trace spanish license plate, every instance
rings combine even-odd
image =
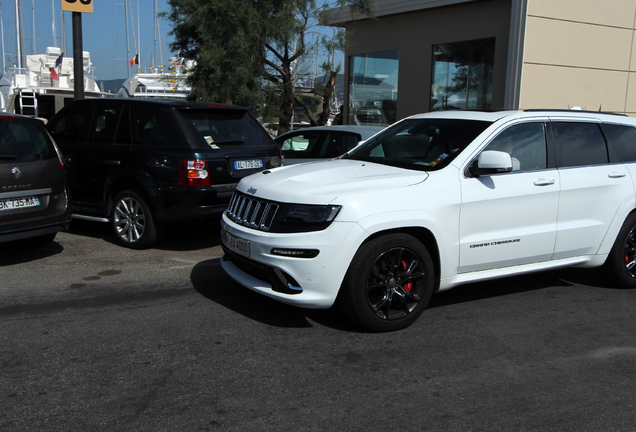
[[[24,197],[21,198],[0,199],[0,211],[12,210],[17,209],[23,208],[36,207],[40,205],[39,197]]]
[[[234,161],[234,166],[235,170],[251,169],[262,168],[263,166],[263,160],[261,159],[254,159],[250,160],[238,160]]]
[[[225,246],[231,250],[243,256],[250,257],[250,245],[249,241],[238,238],[230,234],[225,231],[222,231],[222,239]]]

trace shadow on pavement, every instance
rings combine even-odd
[[[310,320],[326,327],[344,331],[364,332],[364,330],[351,323],[337,307],[326,310],[305,309],[284,304],[249,290],[232,280],[223,270],[219,258],[198,263],[193,269],[191,275],[191,281],[195,290],[208,299],[242,315],[248,318],[271,326],[291,328],[309,328],[314,326]]]
[[[429,305],[430,308],[502,296],[515,294],[527,291],[539,290],[551,287],[567,287],[577,285],[587,286],[604,289],[621,289],[612,286],[598,274],[597,269],[566,268],[558,270],[534,273],[497,279],[481,282],[472,283],[455,287],[449,290],[434,294]]]
[[[310,320],[327,327],[343,331],[364,333],[368,331],[351,321],[337,306],[327,310],[305,309],[284,304],[244,288],[226,275],[220,264],[220,258],[197,263],[191,274],[191,281],[195,289],[203,296],[225,307],[249,318],[271,326],[297,328],[312,327]],[[619,289],[610,286],[594,269],[566,269],[557,271],[541,272],[463,285],[433,295],[428,307],[432,308],[515,294],[529,291],[540,290],[552,287],[570,287],[578,285],[609,289]]]
[[[166,225],[163,237],[154,249],[169,251],[187,251],[204,249],[220,245],[220,218],[210,218],[210,219],[179,222],[173,223]],[[89,221],[77,219],[73,219],[69,233],[84,236],[96,239],[101,239],[111,244],[121,247],[115,242],[115,238],[109,223]]]
[[[0,249],[0,267],[30,262],[56,255],[61,253],[65,250],[62,245],[55,241],[45,246],[36,246],[31,244],[27,241],[15,241],[17,242],[4,243]]]

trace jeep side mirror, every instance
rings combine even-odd
[[[469,170],[472,176],[477,177],[481,175],[485,175],[511,172],[513,168],[511,155],[505,152],[491,150],[487,150],[482,152],[469,168]]]

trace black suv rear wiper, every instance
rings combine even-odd
[[[0,160],[15,160],[17,157],[17,155],[0,155]]]

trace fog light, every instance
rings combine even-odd
[[[289,257],[300,258],[313,258],[319,255],[319,250],[313,249],[292,249],[274,248],[270,251],[272,255],[276,255]]]

